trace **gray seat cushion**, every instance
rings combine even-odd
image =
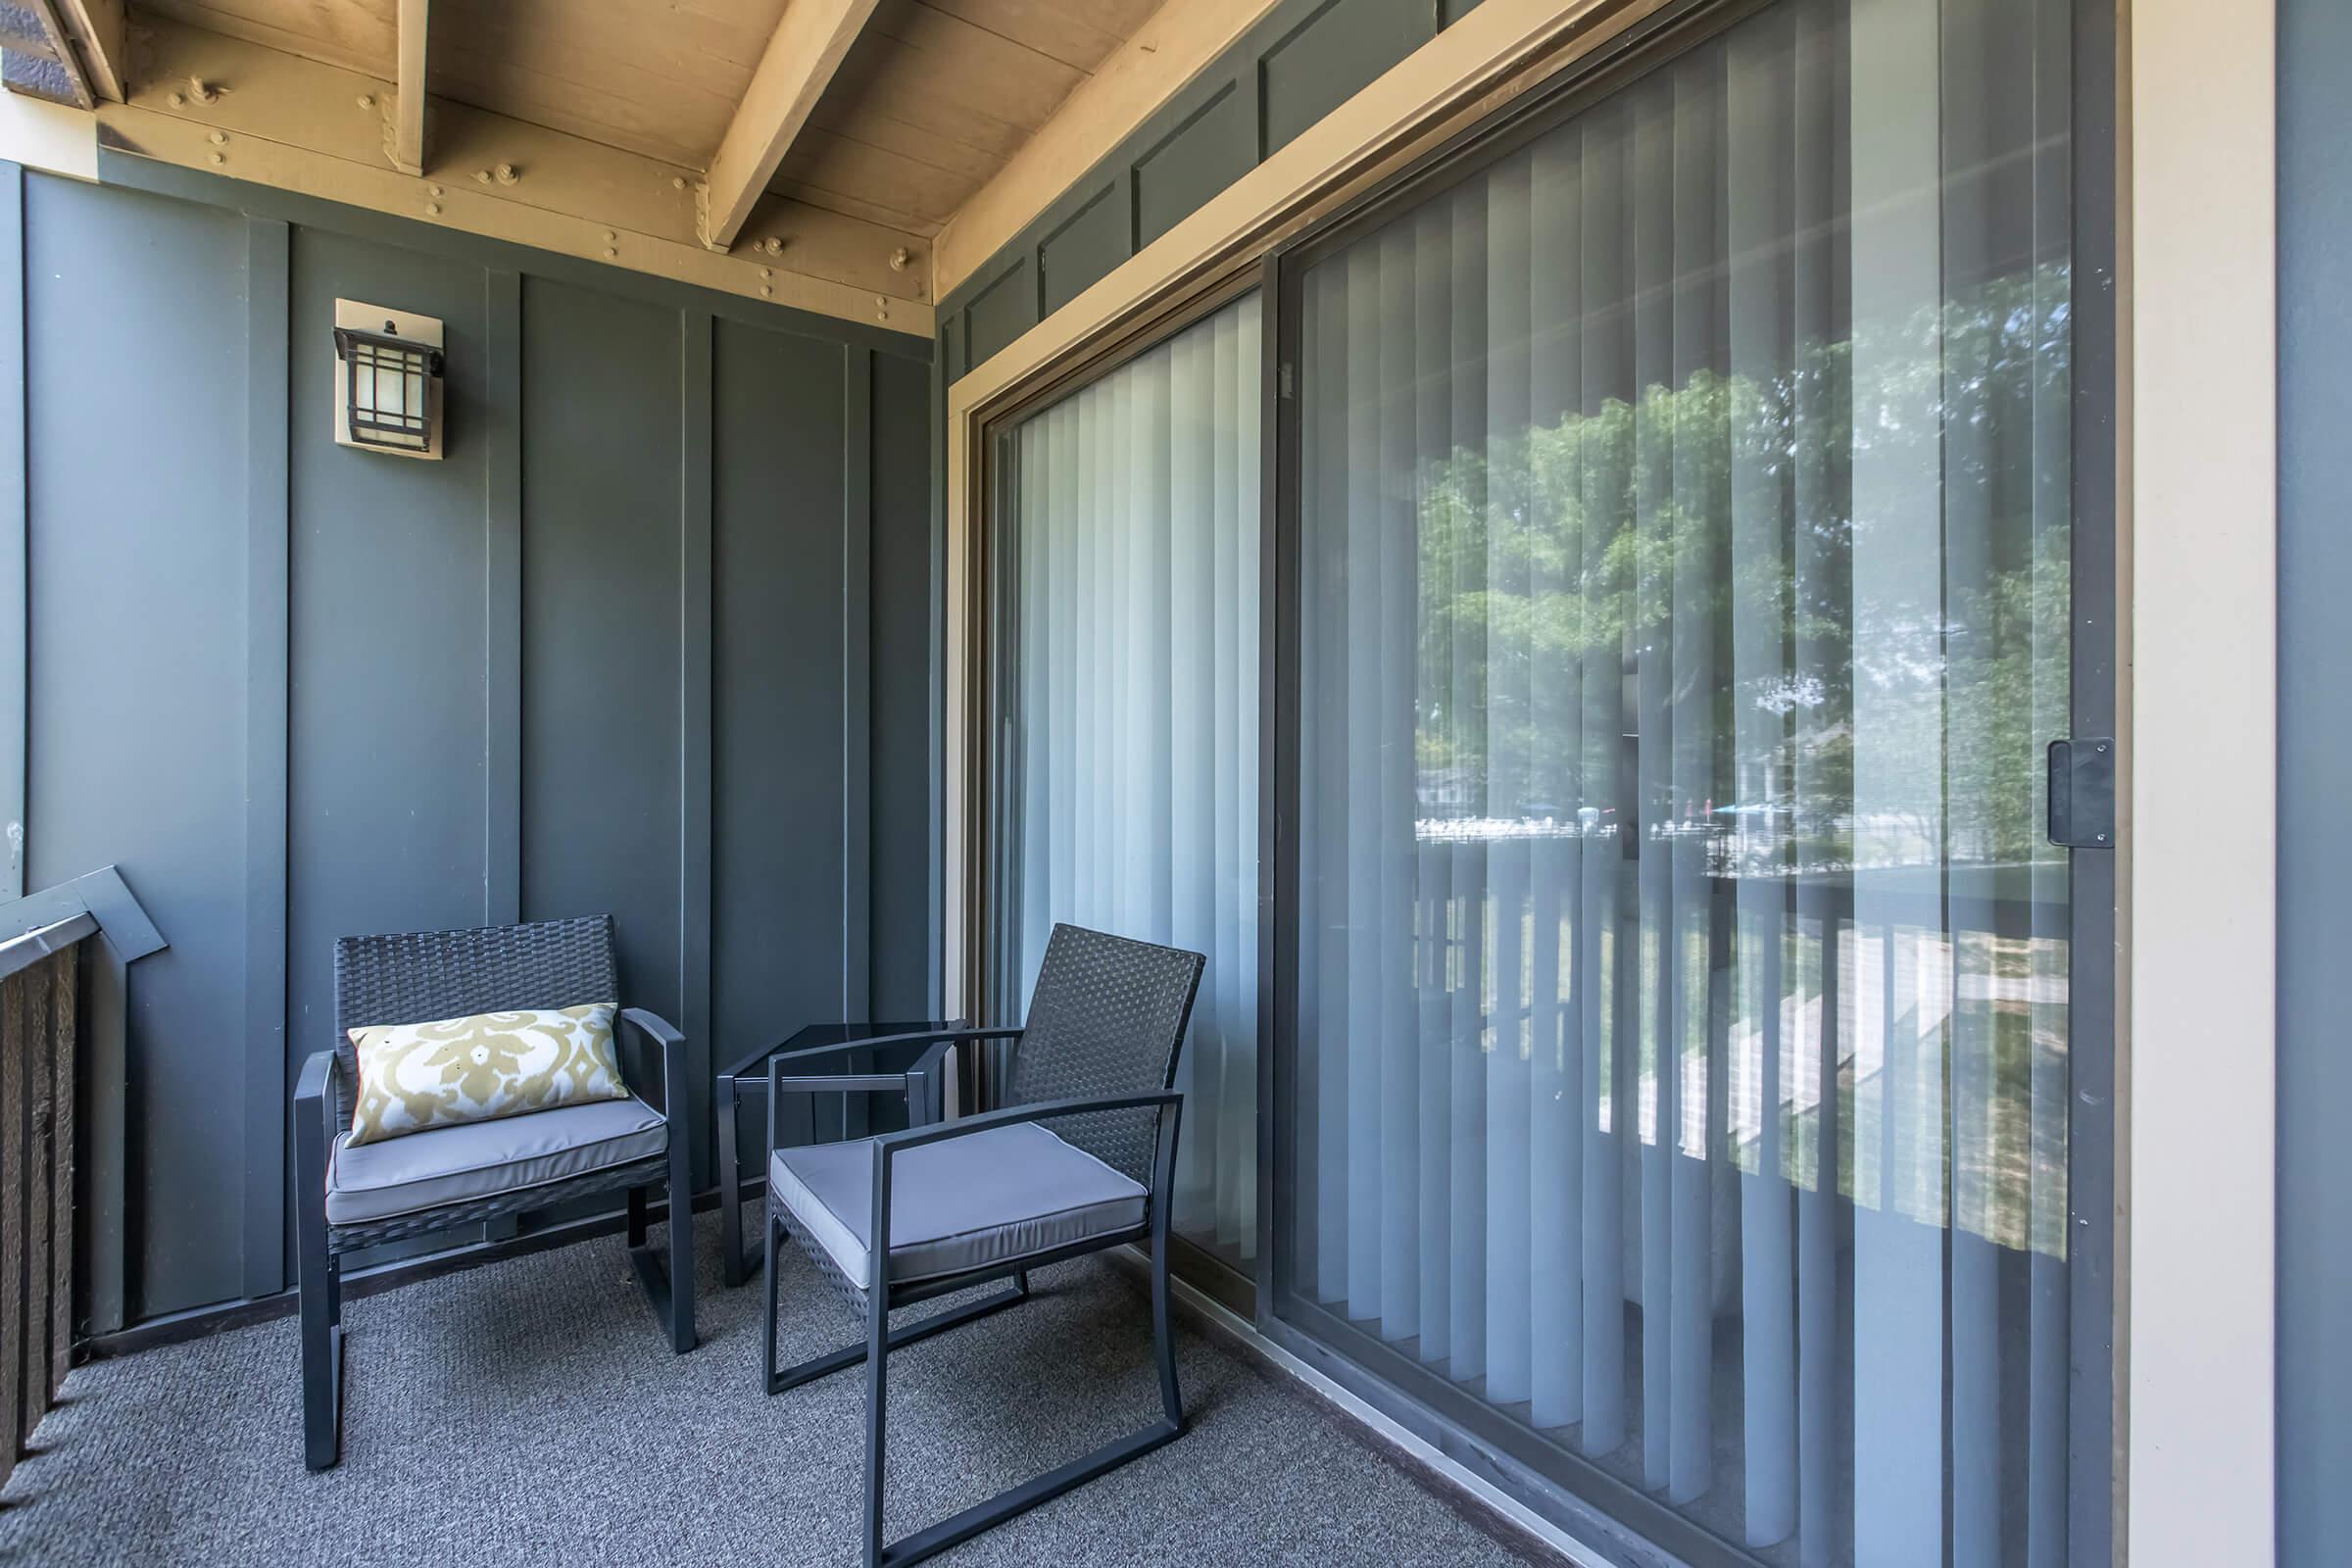
[[[444,1127],[347,1148],[348,1133],[338,1138],[329,1163],[325,1216],[333,1225],[371,1221],[560,1181],[662,1153],[666,1148],[666,1126],[662,1114],[634,1096]]]
[[[1019,1123],[917,1146],[894,1155],[891,1174],[890,1279],[901,1285],[1013,1261],[1087,1240],[1132,1230],[1145,1222],[1147,1189],[1035,1123]],[[783,1149],[770,1155],[770,1192],[819,1243],[846,1278],[870,1289],[869,1239],[872,1211],[872,1148],[869,1140]]]

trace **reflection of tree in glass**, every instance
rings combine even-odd
[[[1891,1173],[1855,1165],[1876,1118],[1899,1113],[1930,1139],[1921,1217],[1948,1221],[2006,1246],[2065,1255],[2066,863],[2042,834],[2045,743],[2067,731],[2071,565],[2068,270],[2061,263],[2001,278],[1901,323],[1898,342],[1806,341],[1787,365],[1710,369],[1455,449],[1417,471],[1416,742],[1421,816],[1572,820],[1589,807],[1614,822],[1704,831],[1735,847],[1708,862],[1715,876],[1831,878],[1849,921],[1851,889],[1903,866],[1940,870],[1940,914],[1869,929],[1841,925],[1847,1012],[1836,1045],[1838,1191],[1876,1205]],[[1877,462],[1934,483],[1939,569],[1884,598],[1857,588],[1853,560],[1898,523],[1852,515],[1854,468]],[[1748,1050],[1766,1007],[1783,1009],[1784,1035],[1821,999],[1820,925],[1790,927],[1780,997],[1736,984],[1715,1052]],[[1887,941],[1942,982],[1886,1018],[1856,1010],[1857,954]],[[1931,1101],[1889,1107],[1878,1074],[1886,1027],[1911,1031],[1948,1065]],[[1818,1093],[1785,1082],[1781,1106],[1785,1172],[1803,1185],[1818,1181]],[[1857,752],[1911,760],[1929,787],[1914,799],[1880,787],[1856,803]],[[1633,675],[1663,678],[1669,736],[1644,735]],[[1754,1170],[1757,1105],[1726,1125],[1727,1157]],[[1643,1021],[1633,1044],[1642,1095],[1665,1057]],[[1693,933],[1690,1008],[1707,1017],[1705,941]],[[1642,746],[1671,749],[1675,761],[1631,765]],[[1903,421],[1881,411],[1935,407],[1936,422]],[[1490,911],[1486,942],[1514,940]],[[1677,638],[1697,615],[1711,634]],[[1881,384],[1854,385],[1857,362]]]
[[[1856,390],[1852,341],[1804,343],[1789,366],[1694,373],[1689,380],[1455,449],[1418,473],[1418,755],[1430,813],[1517,817],[1533,807],[1619,806],[1618,755],[1541,719],[1529,698],[1536,662],[1576,691],[1574,670],[1671,658],[1677,619],[1699,608],[1716,625],[1706,667],[1672,666],[1669,701],[1679,714],[1693,697],[1712,707],[1704,795],[1680,799],[1660,766],[1648,819],[1678,823],[1736,806],[1774,827],[1789,869],[1825,868],[1860,863],[2018,863],[2050,857],[2038,830],[2042,744],[2065,731],[2070,551],[2066,268],[2002,278],[1903,325],[1906,342],[1861,355],[1889,384]],[[1851,555],[1871,547],[1872,521],[1850,515],[1854,463],[1916,452],[1941,477],[1946,568],[1934,596],[1877,601],[1854,592]],[[1865,812],[1910,819],[1854,824],[1855,685],[1873,687],[1875,730],[1862,743],[1903,755],[1941,752],[1943,790],[1929,811],[1898,801],[1864,802]],[[1752,668],[1734,658],[1733,616],[1759,613],[1780,625],[1779,657]],[[1941,402],[1940,425],[1854,419],[1854,411],[1907,407],[1918,393],[1895,378],[1927,380]],[[1735,511],[1766,507],[1769,551],[1734,550],[1756,536]]]

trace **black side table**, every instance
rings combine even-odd
[[[744,1283],[758,1259],[747,1255],[741,1226],[743,1183],[747,1175],[764,1185],[766,1159],[762,1152],[758,1169],[747,1174],[741,1167],[740,1101],[746,1096],[764,1102],[768,1059],[780,1054],[836,1048],[865,1040],[962,1027],[962,1020],[810,1024],[781,1041],[749,1054],[718,1072],[714,1083],[722,1222],[722,1278],[728,1287]],[[949,1047],[943,1044],[924,1051],[904,1069],[907,1077],[906,1110],[908,1125],[922,1125],[945,1119],[945,1083],[941,1063]],[[845,1139],[866,1136],[869,1096],[843,1096],[839,1136]],[[876,1070],[873,1051],[842,1052],[829,1071],[862,1074]],[[810,1134],[814,1138],[816,1111],[812,1106]]]

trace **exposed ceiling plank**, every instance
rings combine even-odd
[[[389,150],[394,166],[409,174],[422,174],[425,161],[427,97],[426,80],[428,0],[399,0],[397,42],[397,88]]]
[[[91,109],[98,102],[88,74],[54,0],[24,0],[29,9],[26,25],[14,26],[6,48],[5,71],[0,73],[9,90],[80,109]]]
[[[723,251],[731,245],[874,8],[878,0],[790,0],[711,163],[704,194],[703,240],[710,248]]]

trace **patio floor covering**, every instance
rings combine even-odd
[[[852,1371],[768,1398],[760,1392],[759,1283],[718,1288],[715,1215],[697,1217],[701,1348],[677,1359],[659,1338],[617,1237],[594,1239],[348,1301],[344,1454],[340,1468],[313,1476],[300,1462],[296,1324],[289,1318],[80,1367],[0,1499],[0,1559],[32,1563],[632,1564],[851,1564],[862,1471],[862,1372]],[[1180,1312],[1180,1374],[1192,1429],[1176,1443],[933,1560],[946,1565],[1555,1563],[1393,1457],[1302,1389],[1186,1325]],[[893,1354],[888,1500],[893,1539],[1144,1424],[1156,1409],[1146,1298],[1138,1281],[1098,1257],[1039,1272],[1034,1299]],[[857,1339],[860,1328],[795,1249],[786,1249],[784,1354],[793,1360]]]

